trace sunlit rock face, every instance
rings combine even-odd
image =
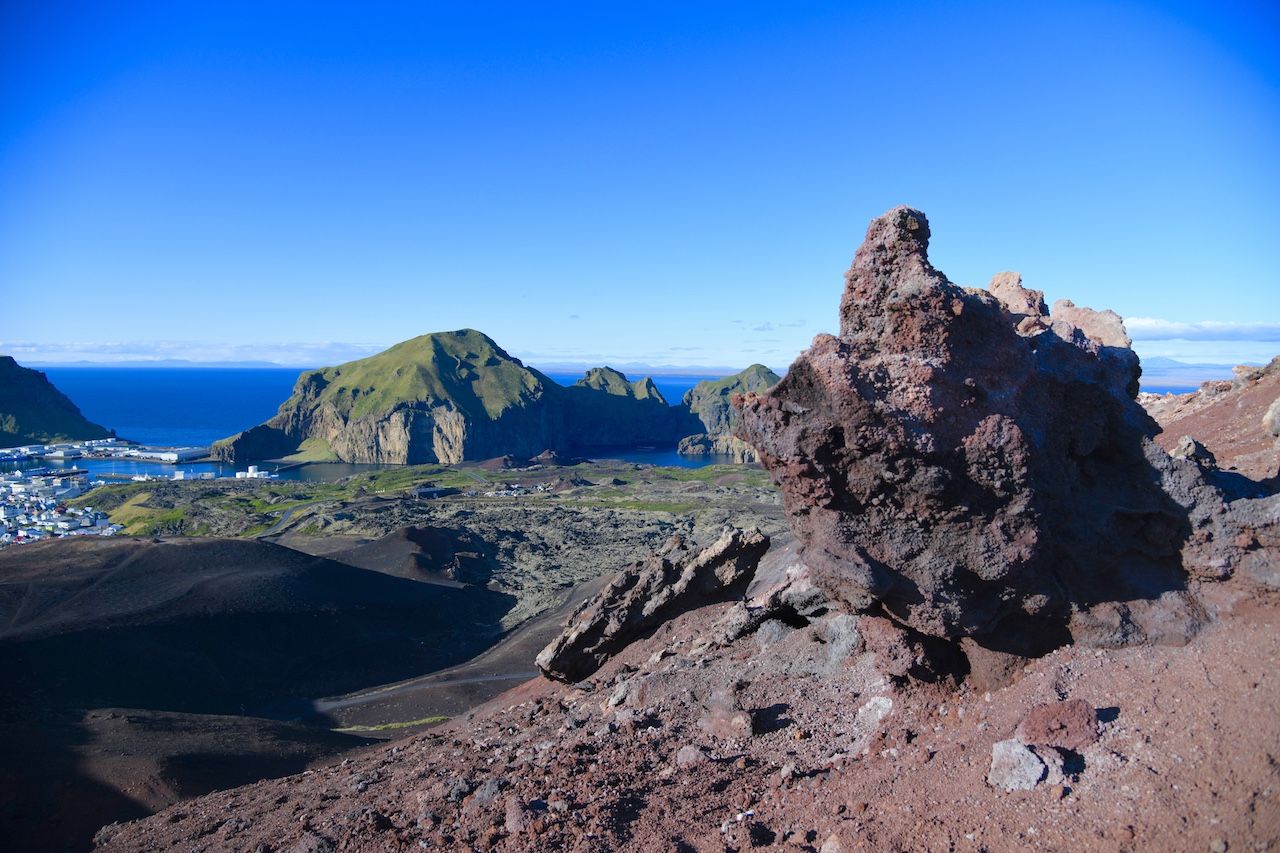
[[[1066,641],[1070,631],[1141,635],[1141,625],[1102,627],[1081,617],[1102,601],[1157,602],[1185,634],[1197,617],[1181,597],[1188,572],[1227,574],[1242,557],[1227,544],[1240,522],[1228,513],[1212,476],[1188,460],[1173,460],[1150,439],[1159,429],[1135,401],[1140,368],[1120,317],[1060,301],[1048,312],[1041,293],[1024,288],[1017,274],[1001,273],[986,290],[953,285],[928,259],[929,223],[920,211],[900,206],[873,221],[846,277],[838,336],[820,334],[773,389],[739,398],[742,420],[736,434],[753,446],[779,486],[812,577],[828,594],[855,609],[879,605],[918,632],[943,637],[997,634],[1012,643],[1018,635],[1040,644]]]

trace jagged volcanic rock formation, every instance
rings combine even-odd
[[[1243,500],[1262,494],[1252,483],[1234,481],[1189,459],[1173,459],[1151,440],[1158,427],[1135,401],[1140,369],[1119,316],[1059,301],[1049,313],[1040,292],[1024,289],[1016,273],[998,274],[987,291],[956,286],[928,262],[929,225],[921,212],[901,206],[873,221],[846,277],[838,336],[819,335],[772,390],[743,397],[739,436],[753,445],[779,486],[815,584],[854,610],[881,603],[893,616],[922,633],[946,638],[986,634],[1008,644],[1019,636],[1052,645],[1086,634],[1099,643],[1194,632],[1198,607],[1180,595],[1188,572],[1210,577],[1261,566],[1259,554],[1275,536],[1275,501]],[[1128,602],[1101,613],[1089,613],[1100,602]],[[1136,616],[1142,602],[1161,602],[1158,610]],[[1243,498],[1228,508],[1223,498]]]
[[[713,454],[730,456],[737,463],[753,463],[759,460],[753,447],[731,434],[741,418],[731,402],[735,395],[766,390],[780,381],[780,377],[764,365],[754,364],[736,374],[721,379],[699,382],[684,395],[682,403],[700,423],[700,432],[681,439],[677,451],[683,455],[698,455]]]
[[[6,447],[74,440],[89,440],[109,437],[114,434],[105,428],[86,419],[75,404],[52,384],[44,373],[20,366],[11,356],[0,356],[0,447]]]
[[[735,529],[727,531],[707,549],[696,552],[685,538],[677,536],[655,555],[619,573],[598,595],[584,603],[569,619],[564,631],[537,656],[536,663],[546,676],[571,683],[593,674],[607,659],[643,634],[687,610],[741,596],[754,575],[755,568],[769,545],[769,538],[756,530],[744,531]]]
[[[271,420],[215,444],[212,454],[226,460],[285,458],[371,463],[448,463],[506,455],[527,458],[546,450],[562,453],[639,444],[671,445],[690,432],[688,415],[670,407],[648,378],[634,383],[610,368],[595,369],[567,389],[506,353],[488,336],[470,329],[423,335],[365,359],[301,374],[290,397]]]

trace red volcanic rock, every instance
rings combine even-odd
[[[1016,736],[1022,743],[1032,746],[1054,747],[1071,750],[1079,750],[1097,741],[1099,736],[1097,715],[1089,703],[1081,699],[1074,699],[1036,706],[1018,726]]]
[[[1237,366],[1233,380],[1205,382],[1197,391],[1187,394],[1141,394],[1140,401],[1163,430],[1157,441],[1172,453],[1176,453],[1179,444],[1188,437],[1204,445],[1217,459],[1218,466],[1225,470],[1233,470],[1257,481],[1280,476],[1280,355],[1263,367]]]
[[[769,538],[757,530],[727,530],[715,544],[699,552],[691,550],[689,543],[677,536],[659,553],[619,573],[603,591],[585,603],[571,616],[563,632],[536,656],[536,664],[547,677],[572,683],[592,675],[611,656],[647,631],[687,610],[708,604],[740,598],[754,575],[755,568],[769,546]]]
[[[735,688],[731,686],[715,690],[707,703],[708,712],[697,721],[698,728],[717,738],[733,740],[749,737],[753,734],[753,723],[751,715],[741,707]]]
[[[1221,485],[1192,460],[1173,460],[1151,441],[1158,427],[1135,400],[1140,367],[1119,316],[1060,301],[1046,314],[1042,294],[1024,289],[1015,273],[997,275],[990,291],[955,286],[928,261],[929,226],[923,213],[902,206],[873,221],[849,271],[840,305],[840,336],[819,335],[772,390],[737,399],[743,415],[737,434],[755,447],[778,485],[815,584],[854,610],[881,603],[894,617],[922,633],[944,637],[998,633],[1013,647],[1022,639],[1042,648],[1070,640],[1070,615],[1102,601],[1164,601],[1183,588],[1188,570],[1207,576],[1231,574],[1241,558],[1231,543],[1241,522],[1225,509]],[[1270,508],[1249,508],[1250,523],[1266,523]]]

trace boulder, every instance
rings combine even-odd
[[[1034,751],[1014,738],[994,743],[992,750],[992,757],[987,779],[989,785],[1006,791],[1031,790],[1046,776],[1047,769],[1045,764]]]
[[[535,661],[545,676],[572,684],[588,677],[613,655],[646,632],[681,613],[705,605],[741,598],[752,578],[757,564],[768,548],[769,538],[757,530],[729,529],[712,546],[699,550],[681,536],[674,536],[659,553],[620,572],[599,594],[585,602],[570,617],[562,633],[540,652]]]
[[[1039,747],[1049,747],[1068,750],[1079,750],[1097,741],[1099,737],[1097,716],[1091,704],[1081,699],[1072,699],[1048,704],[1037,705],[1019,725],[1016,732],[1017,739],[1024,744]]]
[[[1103,601],[1126,601],[1135,609],[1185,587],[1188,575],[1225,577],[1238,568],[1245,554],[1231,543],[1245,522],[1275,526],[1274,502],[1245,510],[1245,520],[1224,499],[1248,497],[1191,458],[1173,459],[1152,441],[1158,427],[1135,400],[1141,368],[1119,316],[1059,301],[1048,314],[1041,294],[1024,288],[1015,273],[997,275],[990,291],[953,285],[928,259],[930,227],[923,213],[901,206],[873,221],[846,277],[838,335],[820,334],[772,389],[738,398],[742,419],[735,434],[753,446],[778,485],[814,584],[849,609],[883,606],[896,620],[923,634],[948,638],[995,634],[1010,642],[990,647],[1014,654],[1035,653],[1070,640],[1070,617]]]
[[[713,737],[728,740],[736,740],[750,737],[754,732],[754,722],[751,714],[742,708],[737,692],[737,684],[715,689],[707,702],[707,712],[696,721],[698,728]]]
[[[1263,428],[1267,434],[1273,437],[1280,437],[1280,398],[1276,398],[1269,406],[1263,416]]]

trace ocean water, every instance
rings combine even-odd
[[[42,369],[60,390],[72,399],[88,419],[116,431],[122,438],[157,446],[203,446],[269,419],[289,395],[300,371],[292,368],[142,368],[50,367]],[[230,477],[238,467],[217,463],[191,463],[177,466],[151,462],[114,460],[76,460],[60,465],[49,459],[21,464],[25,468],[52,467],[78,467],[99,475],[131,476],[137,474],[168,476],[177,469]],[[672,448],[611,452],[600,457],[659,465],[694,467],[730,461],[719,457],[680,457]],[[281,469],[280,479],[330,479],[382,467],[327,464]],[[656,378],[655,383],[668,402],[677,403],[696,382],[717,376],[685,375]],[[547,373],[553,380],[567,385],[577,381],[582,374]]]
[[[300,370],[281,368],[115,368],[42,368],[52,383],[73,400],[88,419],[116,431],[122,438],[159,446],[206,445],[270,418],[289,395]]]
[[[158,446],[205,445],[267,420],[289,395],[300,371],[290,368],[116,368],[52,367],[42,368],[56,386],[78,405],[85,417],[115,431],[123,438]],[[655,383],[669,403],[679,403],[684,393],[700,380],[719,377],[702,375],[659,377]],[[582,374],[550,373],[546,375],[562,384],[573,384]]]

